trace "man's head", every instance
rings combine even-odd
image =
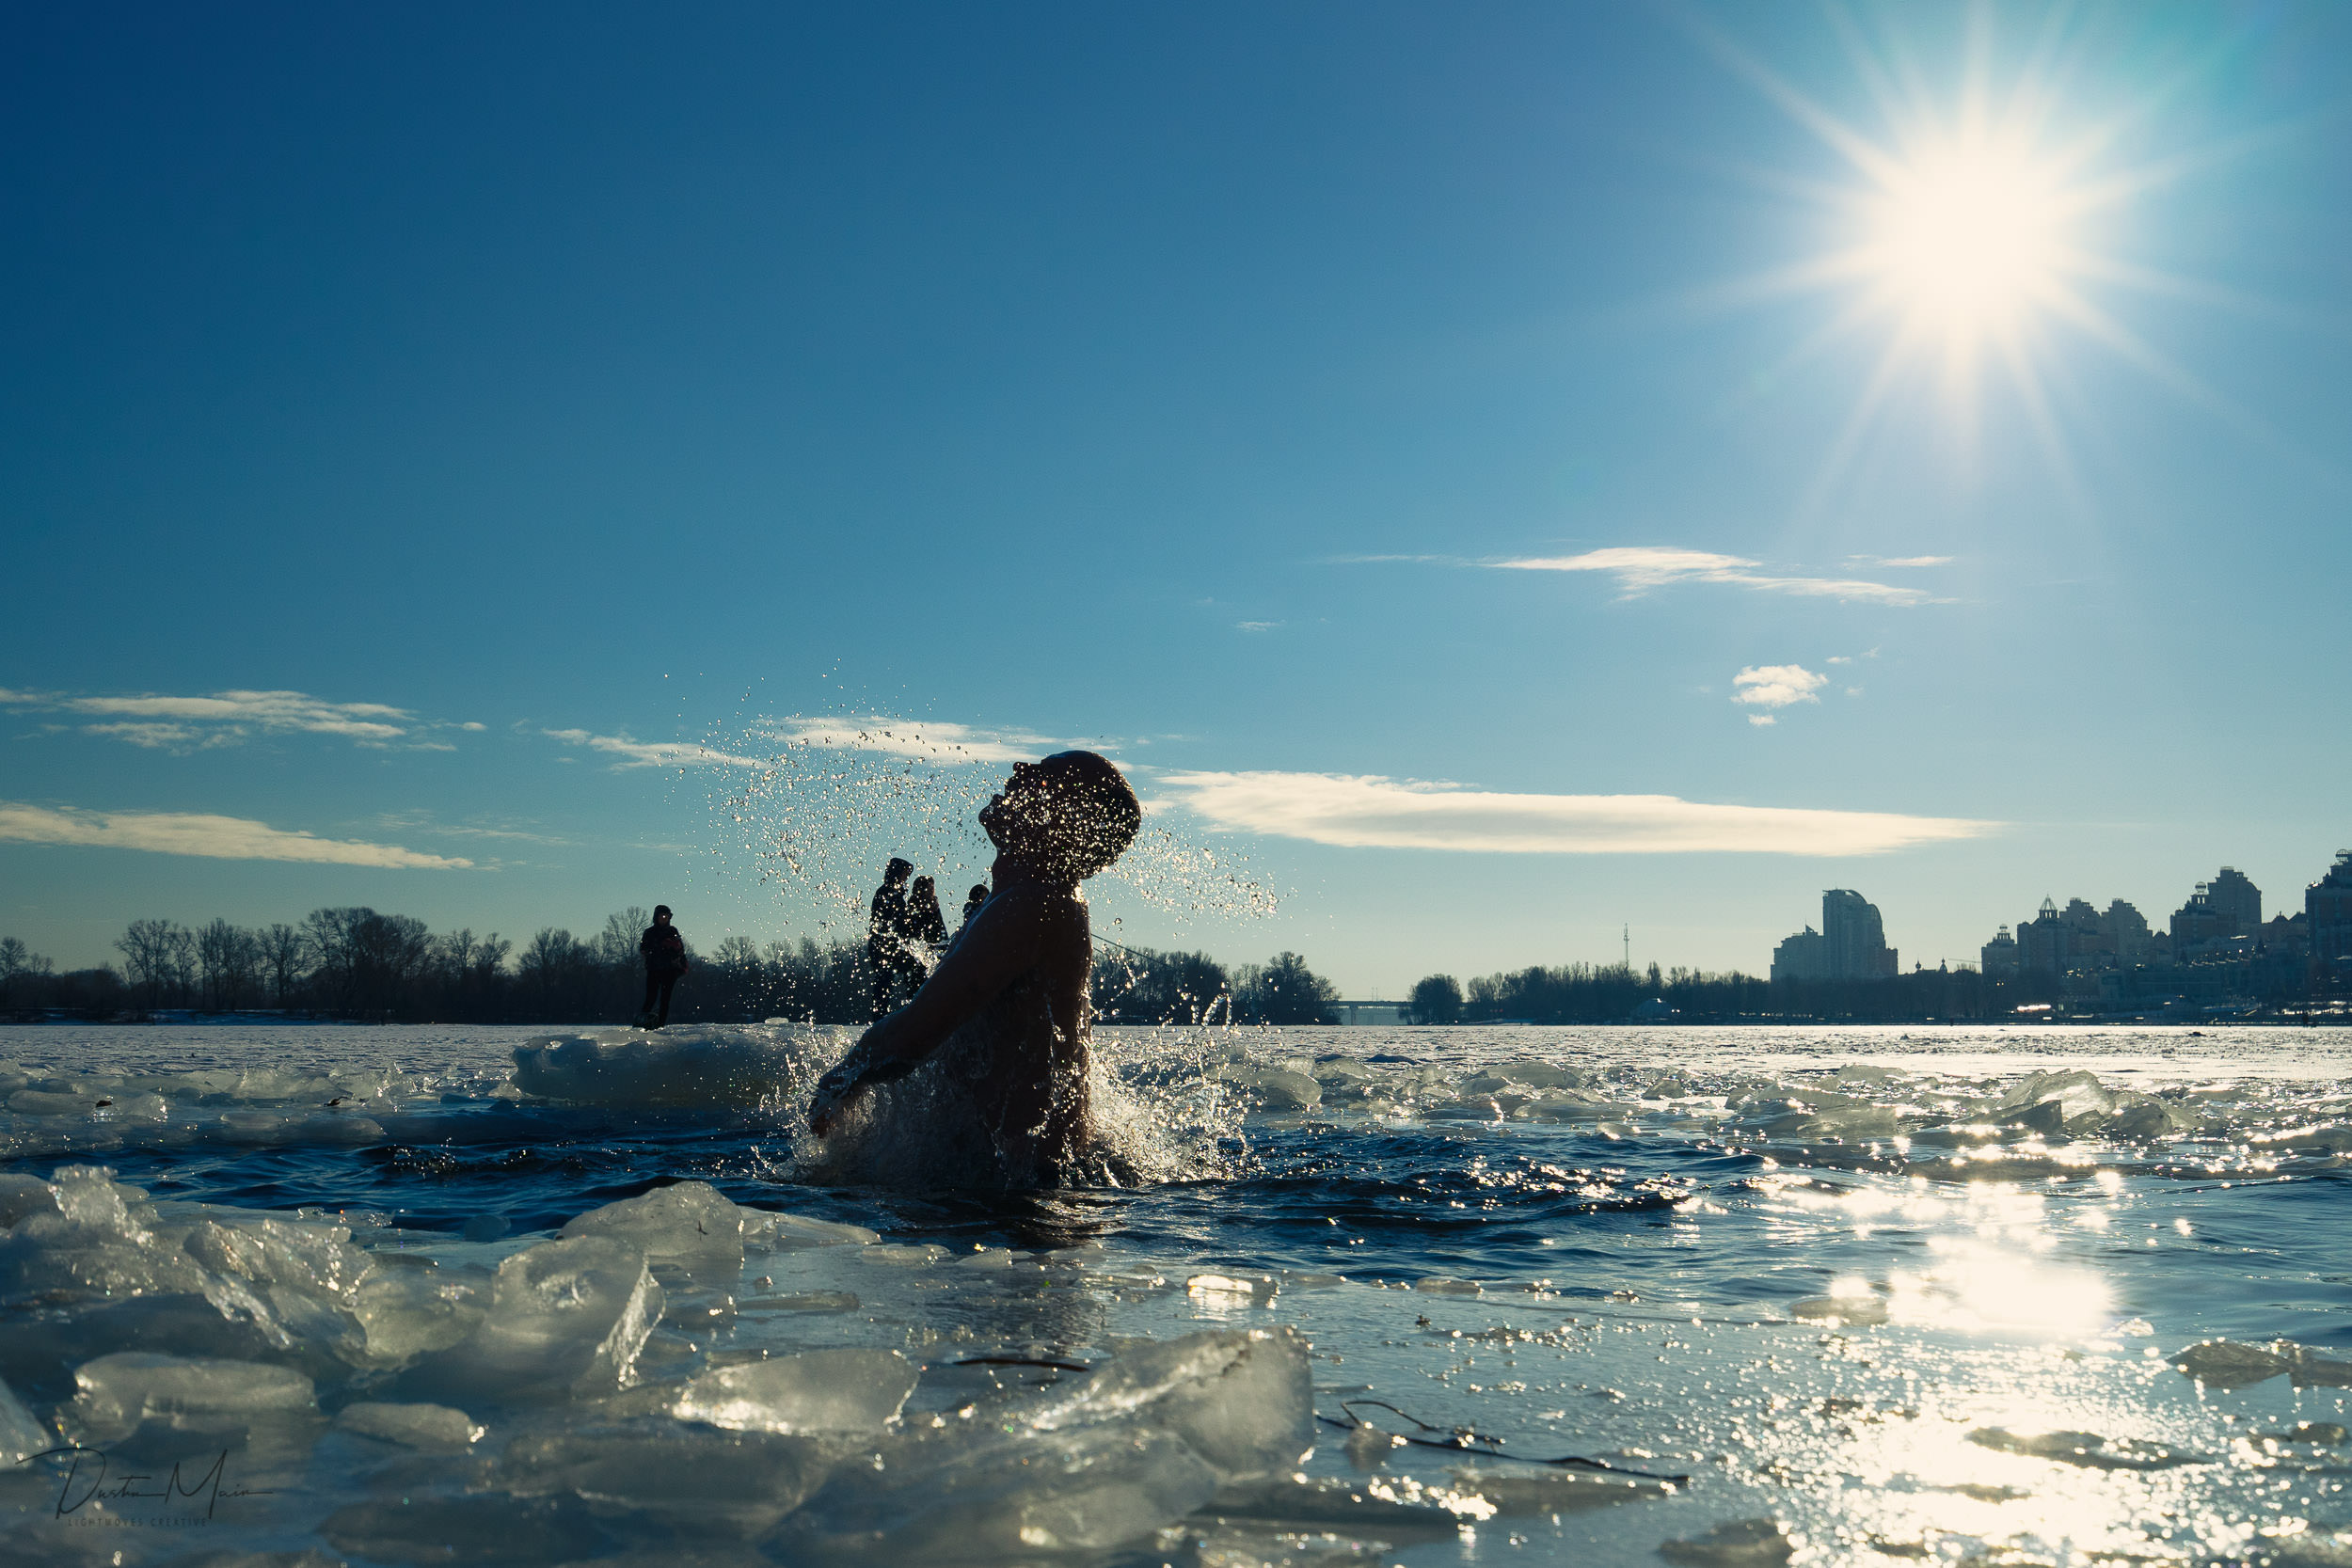
[[[906,881],[914,869],[911,863],[901,858],[893,857],[886,864],[884,878],[885,884],[895,886]]]
[[[1140,826],[1141,807],[1130,785],[1113,765],[1095,752],[1069,750],[1034,764],[1017,763],[1004,787],[980,813],[979,821],[997,847],[1056,877],[1081,880],[1108,867],[1132,843]]]
[[[672,918],[672,911],[668,905],[658,905],[654,911],[654,919],[657,924],[668,924]]]

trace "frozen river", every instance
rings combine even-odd
[[[229,1027],[18,1028],[0,1043],[0,1492],[9,1560],[118,1564],[268,1551],[368,1562],[1573,1563],[2352,1563],[2352,1031],[1563,1029],[1104,1031],[1097,1072],[1143,1179],[1041,1195],[975,1195],[861,1183],[810,1147],[798,1105],[848,1036],[779,1026],[548,1042],[546,1029]]]

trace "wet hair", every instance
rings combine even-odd
[[[1142,813],[1139,801],[1126,780],[1108,760],[1092,752],[1074,750],[1051,754],[1038,764],[1032,776],[1037,785],[1065,809],[1049,816],[1057,861],[1080,880],[1106,869],[1130,847],[1139,830]]]
[[[888,863],[885,868],[885,881],[895,881],[904,879],[914,869],[911,863],[901,858],[894,857]]]
[[[654,914],[656,918],[671,915],[673,912],[668,905],[659,905],[655,908]]]

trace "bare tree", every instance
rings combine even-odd
[[[177,999],[185,983],[185,974],[193,944],[190,932],[168,920],[139,920],[132,922],[114,945],[123,956],[126,977],[142,1007],[155,1007]]]
[[[262,966],[262,942],[254,934],[217,917],[195,933],[196,958],[200,977],[202,1005],[210,1010],[229,1010],[249,1005],[259,986]]]
[[[262,973],[267,976],[275,1006],[283,1008],[291,1006],[294,993],[306,976],[310,944],[302,929],[280,922],[255,932]]]
[[[0,938],[0,1006],[14,1006],[18,982],[40,978],[50,974],[53,967],[50,958],[31,953],[23,940],[12,937]]]

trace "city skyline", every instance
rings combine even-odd
[[[2341,518],[2352,160],[2331,131],[2352,50],[2343,10],[1951,9],[1432,10],[1372,8],[843,15],[719,6],[657,34],[596,8],[483,16],[455,49],[434,15],[18,16],[0,67],[10,211],[1,435],[16,634],[0,667],[0,929],[71,968],[102,961],[129,919],[262,923],[352,905],[521,934],[666,901],[699,941],[823,931],[857,917],[855,880],[903,848],[946,878],[985,866],[968,808],[1009,757],[1084,743],[1128,768],[1161,836],[1095,896],[1104,934],[1154,948],[1307,953],[1353,997],[1476,968],[1616,958],[1754,971],[1825,887],[1867,889],[1905,962],[1956,962],[2068,887],[2163,911],[2226,863],[2266,888],[2303,887],[2352,832],[2325,789],[2352,753],[2338,682],[2310,651],[2352,558]]]

